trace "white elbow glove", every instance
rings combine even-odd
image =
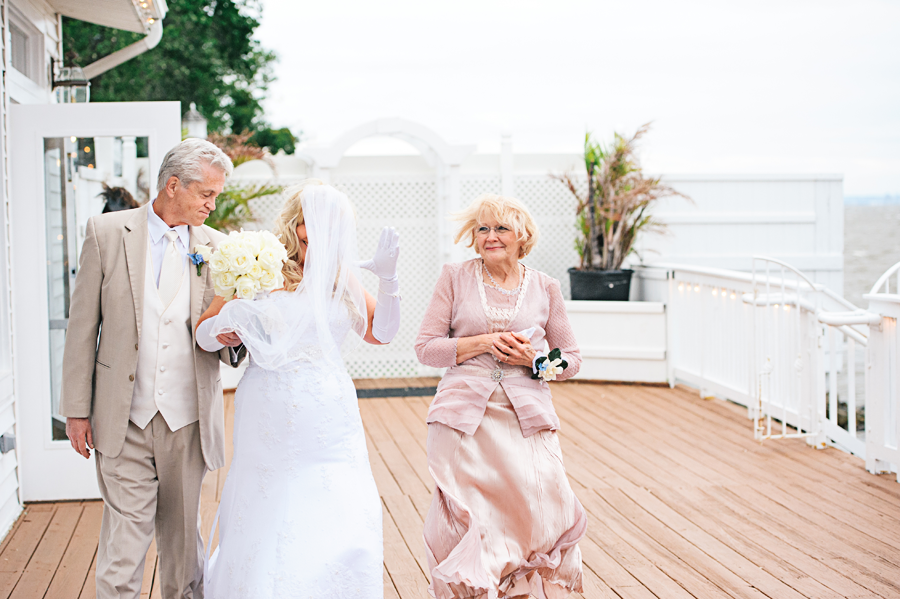
[[[383,343],[389,343],[394,337],[400,328],[400,305],[399,284],[398,278],[396,276],[391,280],[381,279],[379,283],[379,289],[376,306],[373,317],[372,334],[377,340]]]
[[[399,284],[397,274],[397,263],[399,256],[399,234],[391,227],[384,227],[381,233],[378,246],[373,258],[359,263],[359,267],[370,271],[380,278],[379,289],[376,307],[373,317],[372,334],[379,341],[383,343],[389,343],[397,333],[400,325],[400,307]]]
[[[203,321],[198,327],[196,333],[196,339],[199,346],[204,350],[208,352],[217,352],[225,346],[216,339],[217,338],[210,333],[217,317],[213,316]]]

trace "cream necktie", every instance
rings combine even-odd
[[[164,306],[167,307],[177,294],[182,282],[183,266],[183,259],[176,247],[175,243],[178,238],[177,232],[170,230],[165,233],[165,237],[170,241],[165,251],[161,267],[158,289],[161,300]]]

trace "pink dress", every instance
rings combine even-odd
[[[427,462],[437,487],[425,522],[424,535],[432,578],[430,593],[439,599],[464,598],[492,599],[534,595],[542,599],[560,599],[581,590],[582,566],[578,542],[586,533],[586,514],[567,481],[556,430],[559,426],[548,385],[530,378],[531,368],[502,365],[487,353],[455,365],[457,338],[498,331],[520,331],[536,326],[531,343],[538,349],[559,347],[570,366],[557,379],[575,375],[582,361],[568,319],[557,280],[527,267],[520,293],[506,296],[483,282],[481,258],[457,264],[445,265],[415,342],[418,359],[429,366],[448,367],[428,414]]]

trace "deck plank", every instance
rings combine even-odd
[[[83,504],[79,502],[68,502],[59,504],[39,544],[35,550],[14,590],[10,595],[10,599],[30,599],[43,596],[48,588],[73,535],[84,508]]]
[[[424,598],[429,596],[427,590],[429,584],[413,555],[410,551],[389,512],[384,508],[383,513],[384,547],[384,564],[398,593],[403,599]]]
[[[96,547],[89,571],[78,599],[96,599]]]
[[[44,535],[57,508],[57,504],[32,504],[26,506],[21,523],[16,529],[12,538],[0,556],[0,599],[7,599],[19,581],[26,567]]]
[[[158,564],[158,555],[155,537],[151,543],[144,564],[144,569],[140,594],[141,599],[149,599],[156,576]]]
[[[77,599],[87,579],[96,552],[103,509],[103,504],[99,501],[91,501],[83,503],[83,511],[60,563],[54,574],[44,599]]]

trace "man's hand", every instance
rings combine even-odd
[[[219,342],[228,347],[236,347],[241,346],[242,342],[236,333],[230,332],[224,332],[216,336],[216,338]]]
[[[90,420],[87,418],[66,418],[66,433],[74,450],[87,459],[90,457],[90,450],[94,448],[93,444]]]

